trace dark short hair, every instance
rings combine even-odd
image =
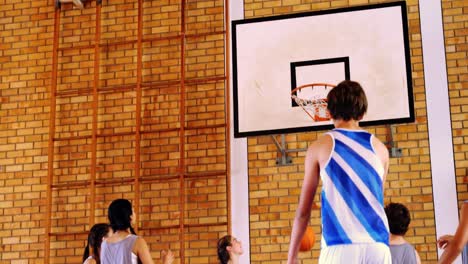
[[[100,224],[96,224],[92,227],[88,236],[87,242],[87,246],[85,248],[83,256],[83,261],[84,263],[89,256],[90,250],[88,249],[92,248],[94,250],[92,251],[93,257],[97,263],[100,263],[100,260],[99,251],[103,238],[108,234],[109,230],[109,225],[104,223],[98,223]]]
[[[368,104],[366,96],[364,91],[359,83],[353,81],[345,80],[340,83],[329,92],[327,96],[327,108],[329,111],[332,118],[336,120],[340,120],[348,121],[352,119],[355,120],[360,120],[366,112]]]
[[[391,233],[395,235],[405,235],[408,230],[408,227],[410,223],[411,219],[409,211],[403,204],[397,203],[389,203],[385,208],[385,212],[387,216]]]
[[[227,246],[231,246],[232,244],[231,245],[232,236],[228,235],[226,235],[218,240],[217,247],[217,253],[221,264],[226,264],[229,262],[230,258],[229,253],[227,250]]]
[[[110,205],[108,209],[108,217],[110,225],[114,232],[120,230],[126,230],[131,227],[131,215],[133,214],[132,205],[129,200],[123,199],[118,199],[113,201]]]

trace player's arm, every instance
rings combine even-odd
[[[318,157],[320,149],[320,144],[318,140],[308,148],[305,159],[304,176],[299,203],[296,212],[292,230],[288,255],[288,262],[289,264],[297,262],[297,255],[300,247],[300,243],[310,219],[312,204],[319,181],[319,161]]]
[[[376,153],[380,159],[384,168],[384,173],[382,179],[382,188],[384,188],[385,183],[389,168],[389,153],[387,148],[379,139],[374,136],[373,135],[372,143],[374,147],[374,149]]]
[[[467,244],[468,240],[468,203],[464,203],[461,210],[460,217],[460,221],[455,234],[451,240],[446,247],[438,263],[441,264],[452,263],[460,253],[463,249],[463,247]]]
[[[136,241],[132,252],[136,254],[143,264],[154,264],[154,262],[152,258],[150,253],[149,248],[146,242],[142,237],[138,237]]]
[[[417,264],[421,264],[421,260],[419,255],[417,251],[415,249],[416,263]]]

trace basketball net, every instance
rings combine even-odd
[[[327,121],[332,120],[327,110],[327,94],[335,85],[323,83],[315,83],[313,84],[308,84],[300,86],[296,88],[291,91],[291,97],[297,105],[299,105],[314,122],[321,121]],[[309,90],[309,93],[304,92]]]

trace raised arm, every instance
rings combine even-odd
[[[445,244],[446,246],[444,251],[438,263],[441,264],[448,264],[453,262],[461,252],[463,248],[468,242],[468,204],[466,201],[462,206],[460,217],[460,221],[455,234],[452,239],[447,239],[446,243],[441,243],[438,241],[439,246]]]

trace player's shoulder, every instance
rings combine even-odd
[[[372,145],[373,143],[374,147],[382,147],[386,149],[386,146],[385,145],[376,135],[372,134],[371,135]]]
[[[331,151],[333,148],[333,139],[330,134],[326,133],[317,138],[308,148],[308,155],[310,156],[314,156],[318,158],[328,156],[328,155]]]
[[[88,258],[88,260],[87,258],[83,264],[96,264],[97,263],[95,259],[91,257]]]
[[[375,151],[380,154],[387,157],[388,155],[388,151],[387,147],[378,137],[374,135],[373,134],[371,139],[372,141],[372,145]]]
[[[333,139],[331,134],[329,133],[324,133],[318,137],[316,141],[313,142],[313,144],[311,144],[311,147],[316,148],[322,148],[327,147],[333,145]]]

